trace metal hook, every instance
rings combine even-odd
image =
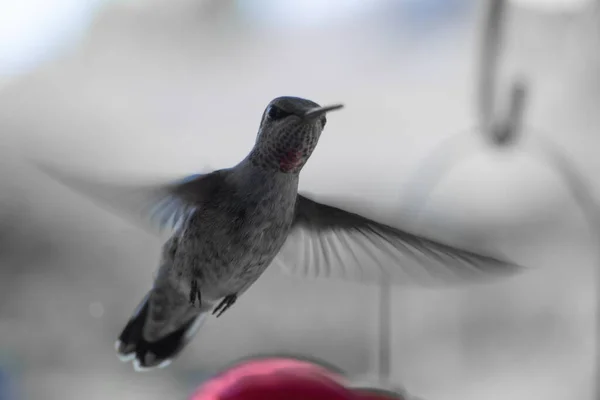
[[[478,90],[477,105],[482,133],[497,146],[505,146],[515,142],[521,127],[528,89],[524,79],[515,80],[508,95],[506,111],[502,116],[496,106],[497,96],[498,70],[502,44],[502,34],[506,16],[506,0],[490,0],[484,27],[484,33],[482,42],[479,84]]]
[[[521,129],[523,118],[524,110],[526,103],[527,89],[523,81],[516,80],[511,89],[507,113],[501,118],[495,121],[492,127],[491,136],[492,142],[498,146],[505,146],[515,142]]]

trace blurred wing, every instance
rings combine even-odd
[[[173,181],[149,184],[120,184],[97,181],[36,163],[37,168],[48,176],[69,188],[84,195],[97,205],[129,220],[134,219],[137,224],[142,223],[142,227],[146,229],[150,228],[155,233],[160,233],[166,229],[174,229],[188,217],[210,194],[222,180],[223,171],[216,171],[211,173],[192,175],[182,179]]]
[[[415,283],[423,285],[472,282],[485,278],[504,275],[517,271],[522,268],[509,262],[456,248],[376,222],[356,214],[310,200],[302,195],[298,195],[295,219],[289,237],[275,260],[286,272],[312,277],[339,278],[362,282],[378,282],[384,279],[400,284],[408,284]]]

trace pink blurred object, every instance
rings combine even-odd
[[[346,378],[320,365],[311,362],[288,358],[276,358],[255,359],[244,361],[217,375],[205,383],[191,396],[190,400],[308,400],[404,400],[401,395],[376,389],[356,388],[348,388]]]

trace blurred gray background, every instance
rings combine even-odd
[[[239,358],[259,353],[294,353],[320,358],[360,377],[377,374],[378,287],[346,282],[292,278],[273,268],[223,318],[209,321],[184,354],[167,369],[140,374],[116,358],[112,343],[151,283],[162,242],[37,173],[27,163],[27,158],[41,159],[79,172],[118,178],[176,177],[208,168],[226,168],[241,159],[252,146],[262,110],[272,98],[282,95],[304,96],[320,103],[343,102],[347,108],[330,116],[328,128],[302,177],[301,190],[362,199],[367,213],[451,243],[502,252],[531,270],[514,278],[481,286],[435,290],[395,288],[393,295],[393,379],[414,394],[433,400],[593,399],[596,297],[595,250],[587,223],[557,174],[520,145],[542,136],[554,140],[597,192],[600,186],[598,149],[600,144],[600,20],[597,1],[511,0],[502,68],[503,82],[516,74],[527,77],[532,90],[526,118],[523,143],[505,151],[494,151],[473,131],[465,140],[471,149],[432,192],[417,219],[415,205],[405,200],[419,190],[419,175],[427,174],[426,157],[443,140],[474,125],[477,60],[481,37],[483,2],[463,0],[285,0],[159,0],[145,1],[7,0],[0,4],[0,367],[13,375],[22,399],[115,398],[139,399],[184,398],[204,376]]]

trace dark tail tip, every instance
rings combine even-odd
[[[157,368],[165,368],[174,359],[189,342],[197,331],[205,316],[204,312],[191,320],[176,331],[156,341],[151,342],[144,339],[142,334],[147,315],[148,309],[148,295],[142,302],[123,330],[115,344],[115,348],[118,356],[124,363],[133,360],[134,368],[139,371]]]

